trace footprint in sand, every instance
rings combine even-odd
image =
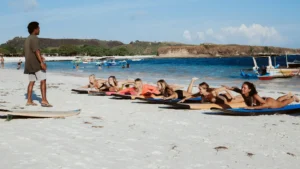
[[[289,155],[295,157],[296,155],[292,153],[288,152],[287,151],[287,155]]]
[[[93,119],[102,120],[102,117],[92,116],[91,118]]]
[[[12,109],[24,109],[24,107],[17,106],[13,106],[15,107],[12,107]]]
[[[217,152],[221,150],[227,150],[228,148],[224,146],[219,146],[214,148]]]
[[[246,155],[249,157],[251,157],[255,155],[255,154],[247,152],[246,151]]]
[[[105,126],[92,126],[92,128],[103,128]]]

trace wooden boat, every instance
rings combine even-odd
[[[300,67],[298,68],[290,68],[289,66],[291,62],[288,62],[287,57],[286,55],[286,58],[287,68],[279,67],[279,65],[273,66],[271,56],[259,56],[262,57],[267,57],[268,59],[268,66],[260,68],[258,66],[255,57],[252,57],[254,65],[253,70],[255,74],[259,80],[270,80],[276,78],[291,78],[291,77],[300,75]],[[241,75],[247,78],[247,74],[241,71]],[[297,63],[296,61],[295,63]],[[276,60],[275,61],[276,63]]]

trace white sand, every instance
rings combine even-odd
[[[48,73],[48,101],[55,106],[53,108],[31,107],[24,106],[26,101],[25,95],[28,82],[27,76],[22,74],[23,71],[0,69],[0,108],[4,109],[47,110],[71,110],[81,108],[81,115],[60,119],[14,119],[6,122],[4,118],[0,119],[1,130],[0,135],[0,164],[3,169],[90,169],[130,169],[141,169],[145,168],[156,169],[190,169],[199,168],[210,169],[231,168],[242,169],[246,168],[257,169],[298,169],[300,164],[300,125],[299,116],[281,115],[245,117],[207,115],[200,111],[193,111],[162,109],[163,105],[139,104],[135,101],[125,100],[114,100],[109,97],[92,96],[71,94],[70,90],[83,85],[87,82],[87,78],[66,76],[52,73]],[[278,97],[278,92],[260,93],[264,95]],[[223,145],[229,149],[217,151],[213,148]],[[40,97],[39,88],[37,84],[34,89],[36,94]],[[247,153],[254,153],[252,157],[247,156]],[[95,128],[91,126],[103,126],[103,128]],[[93,115],[102,119],[94,119]]]

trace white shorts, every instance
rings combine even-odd
[[[31,82],[35,81],[39,81],[46,80],[46,72],[42,70],[39,71],[34,73],[30,73],[29,76],[29,81]]]

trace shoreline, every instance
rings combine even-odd
[[[113,57],[117,60],[124,59],[141,59],[152,58],[156,58],[156,56],[154,55],[137,55],[133,56],[108,56],[96,57],[86,56],[87,57],[94,59],[99,59],[105,57]],[[78,56],[44,56],[47,62],[48,61],[71,61],[76,59],[76,57],[80,57]],[[23,62],[25,62],[25,57],[3,57],[6,63],[7,62],[18,62],[20,59]],[[85,56],[79,56],[81,57],[85,57]]]

